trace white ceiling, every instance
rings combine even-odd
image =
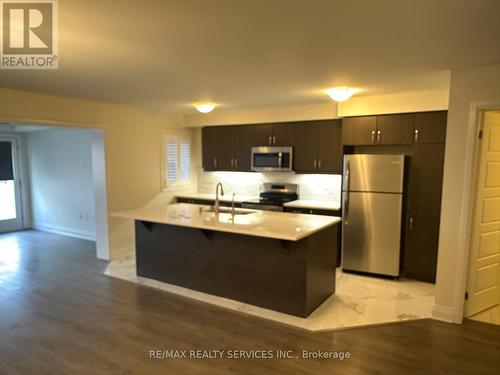
[[[60,56],[58,71],[0,71],[0,86],[67,96],[152,107],[156,109],[192,111],[188,103],[202,99],[211,99],[231,109],[322,102],[329,100],[320,90],[333,85],[351,85],[364,90],[358,95],[371,95],[430,89],[448,89],[450,69],[500,62],[500,0],[195,0],[158,0],[136,1],[110,0],[59,0]]]

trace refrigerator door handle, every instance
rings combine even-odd
[[[348,218],[349,208],[349,196],[348,198],[350,187],[350,165],[349,160],[347,160],[345,165],[346,167],[345,174],[345,178],[344,185],[345,183],[344,191],[345,189],[344,208],[345,218],[347,219]]]
[[[345,192],[344,193],[344,224],[346,225],[348,224],[349,208],[349,196],[348,198],[349,192],[347,191]]]
[[[349,160],[347,160],[345,166],[346,166],[345,175],[345,179],[344,183],[345,185],[344,189],[347,193],[350,189],[350,164]]]

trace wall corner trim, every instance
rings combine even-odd
[[[439,305],[435,304],[432,311],[432,319],[433,319],[449,323],[454,323],[461,324],[461,321],[457,321],[454,317],[455,316],[453,308],[449,306]]]

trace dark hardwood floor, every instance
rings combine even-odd
[[[314,334],[243,315],[102,275],[106,263],[95,259],[95,250],[92,242],[34,231],[0,235],[0,374],[189,374],[202,373],[283,374],[476,374],[500,374],[500,327],[469,321],[459,326],[428,320],[384,326]],[[341,361],[329,359],[174,359],[150,359],[150,350],[291,350],[300,356],[303,350],[350,352],[352,358]]]

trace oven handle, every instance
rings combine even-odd
[[[278,154],[278,163],[280,170],[283,166],[282,167],[283,162],[283,156],[282,154],[284,153],[280,152]]]

